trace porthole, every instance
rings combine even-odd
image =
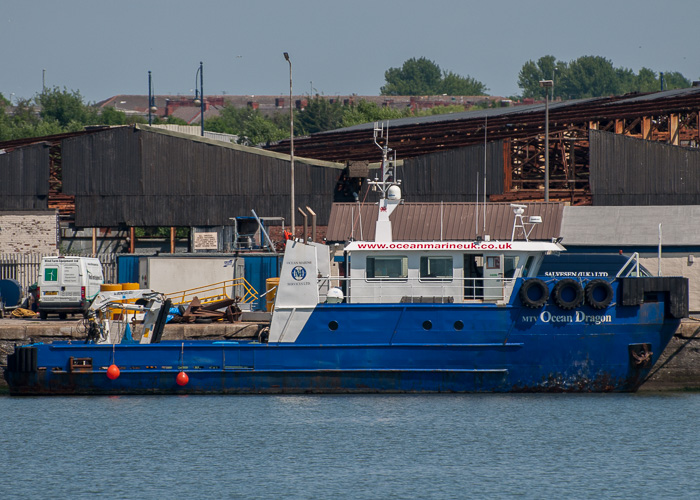
[[[464,328],[464,324],[463,321],[459,320],[456,320],[454,324],[454,328],[456,331],[460,331]]]
[[[432,322],[429,320],[425,320],[422,325],[424,330],[431,330],[432,328]]]
[[[328,325],[329,330],[334,331],[336,331],[337,330],[339,326],[337,321],[333,320],[334,321],[330,321]]]

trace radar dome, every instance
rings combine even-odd
[[[337,287],[333,287],[328,291],[326,303],[333,304],[340,303],[344,300],[344,295],[341,289]]]
[[[390,186],[387,192],[387,199],[392,200],[400,200],[401,198],[401,190],[399,186],[397,185],[394,185]]]

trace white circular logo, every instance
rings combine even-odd
[[[299,281],[303,280],[306,276],[306,271],[304,267],[300,266],[297,266],[292,269],[291,274],[294,280]]]

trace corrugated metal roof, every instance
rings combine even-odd
[[[629,103],[651,101],[669,99],[679,97],[691,96],[700,92],[700,87],[687,87],[689,88],[675,89],[657,92],[653,92],[639,95],[632,95],[623,99],[622,102]]]
[[[164,135],[186,139],[190,141],[201,142],[215,146],[227,148],[260,156],[273,158],[290,161],[290,155],[287,153],[275,152],[263,149],[257,147],[245,146],[233,143],[225,143],[205,137],[183,133],[176,131],[160,129],[152,126],[137,124],[133,125],[134,130],[142,130],[154,132]],[[294,159],[296,164],[298,162],[310,165],[341,169],[345,168],[345,163],[313,159],[295,155]],[[116,128],[130,128],[133,126],[115,127]]]
[[[397,207],[391,215],[393,240],[398,241],[468,241],[475,240],[477,236],[489,235],[493,240],[510,240],[515,216],[509,203],[487,203],[486,205],[473,203],[403,203]],[[376,204],[333,203],[327,234],[327,241],[346,241],[350,239],[372,241],[374,237],[378,207]],[[530,240],[550,240],[559,236],[562,218],[562,203],[526,203],[525,216],[542,216],[543,223],[536,225],[530,236]],[[484,225],[484,209],[486,222]]]
[[[429,153],[466,146],[483,141],[488,128],[488,140],[509,138],[514,139],[530,138],[541,134],[545,119],[545,107],[544,102],[530,105],[462,112],[453,114],[403,118],[389,121],[389,144],[397,151],[400,158],[409,158]],[[549,102],[550,133],[555,134],[562,131],[588,127],[589,122],[616,119],[633,119],[644,116],[667,115],[671,113],[695,113],[700,105],[700,86],[641,95],[628,95],[583,99],[561,102]],[[378,155],[372,136],[373,122],[347,128],[295,138],[295,149],[300,155],[322,159],[345,160],[375,160]],[[287,139],[268,146],[269,150],[283,151],[289,147]]]
[[[663,246],[693,246],[700,245],[700,232],[688,229],[700,227],[700,206],[564,206],[561,235],[563,245],[602,246],[658,246],[659,224],[662,224],[662,232]]]
[[[403,126],[466,120],[474,120],[507,116],[516,116],[533,113],[542,112],[546,104],[542,102],[533,104],[499,108],[491,108],[453,113],[395,119],[388,121],[390,128]],[[583,98],[564,101],[549,101],[550,113],[568,108],[574,108],[584,105],[598,104],[606,106],[624,104],[631,104],[638,102],[660,101],[679,97],[692,96],[700,92],[700,88],[696,87],[678,89],[649,93],[641,95],[636,94],[610,97]],[[372,130],[375,123],[367,123],[315,134],[316,137],[324,134],[366,130]]]
[[[186,125],[165,124],[153,125],[150,127],[177,132],[189,135],[200,136],[201,138],[201,126],[197,125]],[[238,139],[238,135],[217,132],[213,132],[205,130],[204,133],[204,137],[228,143],[237,143]]]

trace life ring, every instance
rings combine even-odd
[[[566,278],[557,282],[553,288],[552,293],[553,300],[558,307],[565,310],[570,310],[576,308],[583,302],[584,296],[584,291],[580,283],[576,280],[570,278]]]
[[[604,309],[610,304],[614,296],[614,292],[612,286],[608,281],[601,279],[596,279],[589,282],[588,283],[585,288],[585,297],[588,304],[595,309]]]
[[[542,307],[546,302],[549,296],[549,291],[545,282],[537,278],[532,278],[523,281],[519,293],[520,300],[526,307],[534,309]]]

